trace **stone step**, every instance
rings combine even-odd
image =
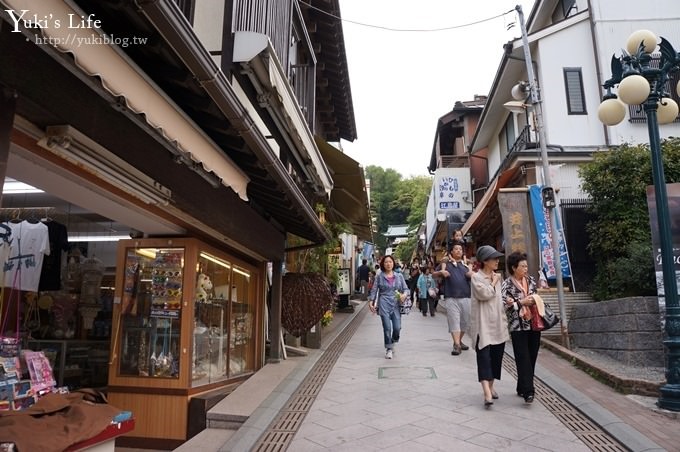
[[[567,321],[571,318],[572,311],[575,305],[585,303],[591,303],[594,301],[589,292],[572,292],[566,293],[565,291],[563,299],[565,304],[565,306]],[[551,308],[559,315],[559,310],[558,297],[556,293],[541,293],[541,296],[546,303],[550,304]],[[557,325],[549,330],[543,332],[542,334],[551,336],[556,335],[560,335],[561,331],[559,325]]]

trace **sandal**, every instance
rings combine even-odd
[[[492,391],[492,399],[499,399],[499,396],[496,391]]]

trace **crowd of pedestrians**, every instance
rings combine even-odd
[[[368,296],[370,311],[379,316],[382,324],[385,359],[392,359],[401,336],[401,317],[404,304],[414,302],[424,317],[434,317],[440,300],[447,319],[447,325],[452,341],[451,355],[456,356],[472,348],[476,354],[477,378],[481,385],[484,407],[490,408],[499,395],[494,388],[494,382],[501,379],[502,363],[506,342],[511,341],[518,373],[516,391],[528,405],[535,401],[534,374],[541,336],[540,323],[532,322],[532,318],[539,315],[535,305],[542,305],[535,279],[528,274],[527,254],[514,252],[504,258],[509,277],[504,278],[499,270],[500,259],[505,255],[489,245],[480,246],[474,255],[468,256],[467,247],[461,231],[456,231],[442,256],[437,263],[430,257],[416,258],[404,268],[390,255],[384,256],[373,272],[364,260],[359,270],[362,292]]]

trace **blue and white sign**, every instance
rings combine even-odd
[[[469,168],[441,168],[436,171],[433,188],[433,192],[435,203],[436,214],[444,214],[455,211],[472,211],[470,180]]]

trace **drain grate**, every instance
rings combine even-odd
[[[338,358],[360,324],[366,314],[366,309],[362,309],[322,355],[277,417],[262,436],[253,450],[259,452],[277,452],[286,450],[310,409]]]
[[[409,380],[432,379],[436,379],[437,377],[436,373],[433,367],[418,367],[413,366],[409,367],[379,367],[378,372],[378,379],[402,379]]]
[[[581,412],[546,385],[542,381],[536,377],[534,382],[537,399],[557,418],[587,446],[593,451],[604,452],[624,452],[629,450],[604,431]],[[517,379],[517,374],[514,359],[509,355],[505,353],[503,361],[503,368]]]

